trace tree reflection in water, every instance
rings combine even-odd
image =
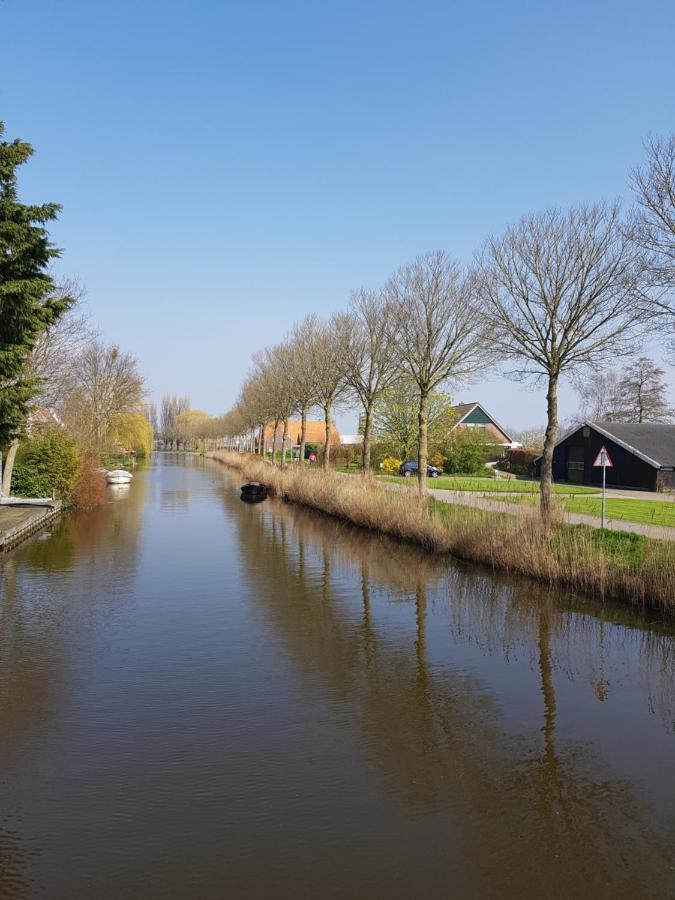
[[[673,864],[674,824],[656,821],[648,804],[639,801],[630,782],[612,776],[611,768],[593,746],[557,735],[556,673],[569,680],[585,679],[600,701],[607,695],[607,653],[636,653],[650,675],[649,702],[658,703],[664,722],[673,710],[673,640],[644,627],[626,611],[619,613],[625,624],[609,639],[605,621],[573,607],[574,598],[521,581],[510,582],[452,564],[404,545],[367,534],[301,509],[272,503],[250,511],[240,526],[241,553],[248,556],[261,618],[282,634],[297,674],[321,694],[347,704],[363,748],[388,784],[418,816],[447,817],[456,831],[465,868],[473,872],[480,896],[637,896],[650,894],[654,885],[644,873],[662,872],[664,890]],[[512,731],[489,685],[470,672],[452,665],[452,647],[472,643],[488,654],[514,660],[526,652],[538,673],[541,704],[540,736]],[[377,627],[378,612],[386,612],[386,599],[414,597],[413,641],[408,645],[399,626],[392,636],[384,625]],[[448,625],[447,663],[429,666],[428,603],[443,606]],[[360,591],[358,615],[345,584]],[[618,611],[599,607],[595,612],[615,616]]]
[[[673,836],[674,774],[662,760],[672,745],[673,631],[639,621],[629,612],[464,566],[275,501],[247,507],[224,472],[192,459],[176,465],[159,461],[144,519],[144,478],[136,479],[129,496],[101,514],[71,517],[47,537],[5,559],[0,621],[0,759],[3,791],[0,812],[0,898],[40,895],[30,877],[58,879],[54,896],[82,896],[71,887],[96,883],[99,897],[135,896],[140,873],[149,896],[356,896],[605,897],[668,896]],[[635,760],[613,749],[614,734],[627,739],[635,721]]]

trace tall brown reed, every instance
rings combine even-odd
[[[412,490],[390,491],[368,478],[296,467],[276,468],[256,457],[217,450],[212,456],[242,474],[246,479],[264,482],[278,495],[286,495],[288,499],[366,528],[419,544],[429,549],[491,566],[496,570],[525,575],[553,584],[562,584],[602,597],[623,599],[635,604],[671,612],[675,610],[675,543],[626,536],[626,540],[606,540],[591,528],[558,524],[545,531],[530,510],[519,508],[516,514],[497,513],[461,506],[420,500]]]

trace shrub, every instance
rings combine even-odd
[[[398,474],[400,467],[402,464],[402,460],[391,457],[385,457],[382,461],[382,469],[385,474],[393,475]]]
[[[485,464],[489,459],[492,449],[483,432],[470,429],[455,430],[452,444],[448,451],[445,471],[451,474],[484,474]]]
[[[96,460],[91,456],[85,456],[70,491],[70,499],[75,507],[81,509],[91,509],[105,504],[107,498],[106,485],[106,478],[104,474],[99,468]]]
[[[306,442],[305,447],[305,460],[309,459],[310,454],[313,453],[317,456],[317,460],[318,459],[322,450],[322,445],[316,442]]]
[[[80,458],[75,443],[63,428],[53,428],[24,442],[17,453],[12,482],[13,493],[18,496],[33,497],[55,497],[59,499],[66,498],[77,474],[80,464]]]
[[[527,477],[532,477],[535,473],[535,461],[541,454],[536,450],[525,448],[517,448],[507,450],[506,455],[506,463],[505,467],[509,472]]]
[[[380,470],[380,464],[384,463],[385,458],[398,455],[392,451],[391,442],[381,441],[377,440],[371,446],[371,467],[375,470]]]
[[[447,462],[447,458],[441,452],[435,452],[431,457],[429,461],[430,464],[435,467],[443,470]]]
[[[362,450],[362,445],[347,445],[342,444],[331,447],[331,461],[336,465],[352,465],[360,462]]]

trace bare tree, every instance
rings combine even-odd
[[[606,421],[642,423],[647,422],[671,422],[675,416],[675,412],[668,404],[668,388],[664,379],[665,371],[647,357],[638,357],[619,373],[613,369],[585,372],[582,377],[575,378],[575,387],[581,399],[583,418],[595,422]]]
[[[634,169],[631,175],[632,186],[637,200],[637,209],[632,222],[632,235],[637,244],[648,253],[650,262],[650,299],[654,310],[665,316],[669,323],[671,332],[675,332],[675,134],[665,139],[653,138],[646,142],[647,162],[645,166]]]
[[[88,343],[73,360],[66,389],[59,409],[59,413],[71,431],[78,436],[82,444],[100,452],[106,451],[110,429],[116,415],[125,413],[143,411],[144,381],[138,370],[136,359],[130,354],[122,351],[116,346],[107,346],[96,340]]]
[[[260,372],[251,372],[243,384],[231,421],[242,429],[231,436],[236,438],[240,443],[243,437],[244,448],[254,452],[255,448],[255,430],[260,425],[260,439],[259,443],[261,454],[264,455],[264,438],[265,426],[269,420],[270,414],[270,406],[266,394],[266,386]]]
[[[334,407],[349,396],[350,388],[348,380],[349,369],[347,351],[351,329],[351,323],[348,316],[339,313],[332,316],[327,322],[319,323],[311,336],[308,348],[308,357],[313,375],[316,400],[324,413],[325,435],[325,446],[323,458],[323,469],[329,467]]]
[[[419,257],[412,263],[400,269],[390,280],[386,289],[394,310],[396,356],[398,365],[416,384],[419,392],[418,425],[418,480],[420,496],[425,492],[428,451],[428,416],[430,395],[442,384],[450,379],[461,382],[474,374],[485,362],[486,357],[481,315],[473,295],[470,280],[458,265],[442,251],[435,251]]]
[[[645,274],[644,253],[632,243],[621,227],[618,204],[577,207],[567,212],[553,210],[524,218],[500,238],[488,238],[478,259],[477,287],[487,321],[491,324],[490,338],[496,351],[513,366],[513,374],[519,377],[535,377],[546,381],[547,421],[541,469],[541,513],[546,524],[551,519],[552,461],[558,423],[558,388],[560,377],[585,368],[595,368],[633,350],[636,332],[644,319],[644,311],[636,299]]]
[[[296,383],[294,379],[294,372],[291,364],[290,343],[283,343],[274,349],[274,365],[277,373],[278,407],[282,417],[281,467],[286,468],[286,451],[288,440],[289,419],[298,411],[296,395]]]
[[[286,447],[288,436],[288,421],[296,410],[295,389],[292,373],[290,348],[288,344],[280,344],[254,354],[254,361],[256,368],[256,377],[260,386],[274,428],[273,439],[272,462],[276,463],[276,451],[279,426],[282,425],[281,446],[281,466],[285,467]]]
[[[391,321],[394,315],[394,309],[384,293],[364,290],[353,292],[351,302],[351,326],[346,344],[348,368],[348,382],[361,402],[364,411],[363,424],[362,466],[364,474],[369,474],[374,410],[378,400],[398,375],[395,347],[395,330]]]
[[[190,409],[190,400],[188,396],[167,395],[163,395],[161,399],[159,428],[164,445],[169,445],[177,449],[181,438],[179,424],[181,415]]]
[[[66,312],[49,328],[41,334],[33,350],[29,364],[32,372],[41,382],[40,390],[35,399],[35,405],[52,410],[56,408],[65,388],[73,360],[86,344],[97,336],[89,323],[83,304],[85,292],[81,284],[75,279],[66,279],[57,285],[54,295],[59,298],[64,297],[73,298],[74,302]]]
[[[159,428],[157,406],[155,402],[146,403],[144,410],[145,416],[152,429],[155,436],[158,434]]]
[[[667,386],[664,380],[664,370],[651,360],[645,357],[640,357],[629,365],[622,374],[620,392],[622,416],[625,421],[639,422],[671,422],[675,417],[675,411],[667,403]]]
[[[598,370],[591,369],[580,373],[573,378],[574,384],[580,400],[580,412],[574,424],[578,424],[584,419],[597,422],[604,421],[623,421],[623,402],[621,392],[621,382],[618,373],[614,369]]]
[[[545,427],[543,425],[540,427],[533,427],[518,429],[512,428],[508,428],[508,432],[511,437],[525,448],[530,449],[539,450],[543,449]]]
[[[294,404],[299,413],[301,422],[300,439],[300,465],[304,463],[305,454],[307,415],[317,401],[315,378],[312,363],[312,344],[319,325],[318,316],[310,315],[292,329],[289,345],[288,373],[291,380],[291,390],[294,397]]]

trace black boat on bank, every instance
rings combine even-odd
[[[268,495],[268,490],[266,486],[258,482],[250,482],[241,486],[241,497],[240,499],[246,502],[258,502],[266,499]]]

